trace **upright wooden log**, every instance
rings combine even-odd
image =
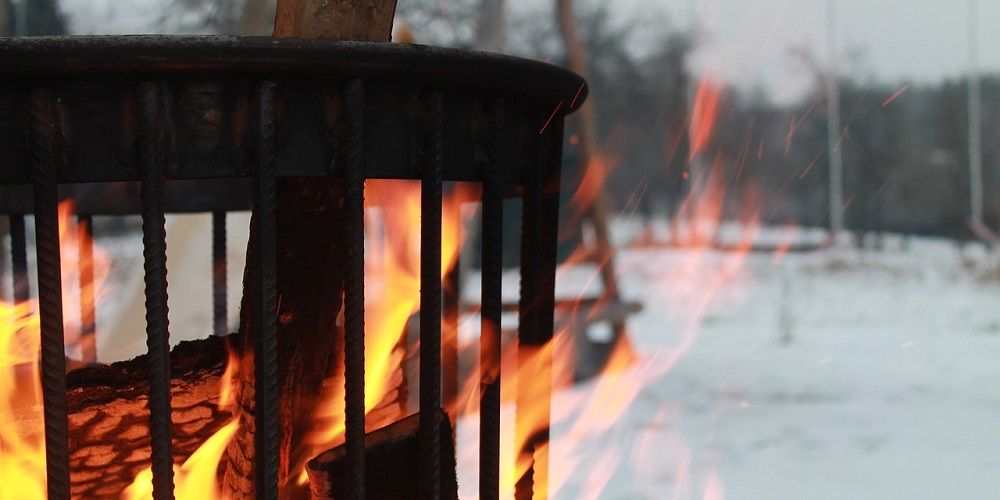
[[[345,229],[342,181],[330,178],[281,178],[277,187],[277,232],[278,360],[278,415],[280,440],[279,484],[287,489],[292,487],[298,467],[308,459],[304,438],[312,430],[314,409],[319,401],[319,390],[342,354],[343,332],[336,326],[343,292],[345,248]],[[387,41],[390,36],[396,0],[278,0],[274,37],[328,38],[346,40]],[[236,411],[241,414],[243,424],[227,449],[223,488],[231,498],[253,498],[256,493],[254,483],[255,429],[252,423],[254,411],[254,367],[251,355],[240,366]],[[244,287],[238,345],[244,353],[251,353],[260,325],[255,324],[259,316],[259,292],[254,285],[258,281],[255,257],[256,243],[252,238],[248,246],[248,262],[244,275]]]
[[[390,39],[397,0],[279,0],[276,11],[274,37],[329,38],[343,40],[372,41],[386,41]]]

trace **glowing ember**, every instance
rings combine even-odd
[[[885,100],[882,104],[883,108],[887,107],[909,89],[909,84],[904,85]]]

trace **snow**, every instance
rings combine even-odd
[[[649,249],[621,251],[618,261],[624,293],[645,303],[645,309],[630,322],[631,338],[641,357],[631,368],[604,381],[614,393],[642,387],[611,427],[588,432],[585,426],[570,430],[575,414],[554,425],[551,463],[555,481],[566,472],[556,464],[575,465],[553,498],[646,498],[853,499],[992,498],[999,491],[1000,429],[995,419],[1000,412],[1000,317],[992,307],[1000,294],[1000,281],[987,279],[998,263],[988,253],[974,249],[963,251],[943,240],[917,239],[905,250],[897,237],[882,251],[843,248],[790,255],[750,254],[743,263],[735,253],[710,250]],[[468,451],[478,433],[475,415],[464,418],[459,425],[460,482],[463,498],[476,495],[476,464]],[[599,384],[594,381],[555,394],[553,408],[609,404],[593,399]],[[559,288],[565,293],[588,281],[590,270],[561,271]],[[505,433],[512,428],[513,409],[505,408]]]

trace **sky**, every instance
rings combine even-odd
[[[762,89],[776,102],[789,102],[799,98],[816,83],[816,71],[791,54],[792,49],[803,49],[823,65],[826,60],[826,0],[597,0],[612,2],[622,18],[666,19],[672,26],[689,27],[693,13],[700,29],[699,43],[692,67],[698,74],[709,74],[745,90]],[[968,69],[967,0],[831,0],[835,4],[840,66],[861,76],[892,84],[939,81],[944,78],[962,76]],[[140,33],[152,31],[168,0],[61,0],[62,7],[71,17],[74,31],[81,33]],[[1000,49],[988,50],[1000,46],[1000,0],[978,0],[980,53],[980,66],[986,72],[1000,72]],[[513,9],[538,10],[550,7],[553,0],[509,0]]]
[[[697,70],[715,75],[744,89],[764,88],[776,102],[794,100],[816,83],[815,71],[791,54],[793,48],[805,49],[824,65],[828,59],[826,22],[827,0],[611,0],[621,5],[623,12],[667,12],[678,24],[688,25],[693,10],[702,29],[695,65]],[[968,70],[968,0],[832,0],[835,11],[838,63],[843,70],[851,69],[863,77],[893,84],[939,81],[964,75]],[[1000,72],[1000,31],[1000,0],[978,0],[979,65],[983,71]]]

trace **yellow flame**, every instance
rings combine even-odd
[[[174,466],[174,479],[175,483],[174,496],[179,500],[206,500],[223,498],[218,482],[217,472],[223,453],[239,426],[239,419],[234,419],[210,437],[180,466]],[[137,474],[133,482],[122,494],[122,500],[141,500],[152,499],[153,488],[152,483],[153,475],[150,467]]]
[[[46,498],[46,477],[41,385],[39,376],[40,328],[35,300],[17,304],[0,301],[0,485],[0,500]],[[59,204],[59,238],[62,257],[63,301],[68,304],[80,304],[81,299],[89,306],[101,295],[109,267],[107,259],[99,247],[94,247],[93,260],[81,262],[79,258],[81,245],[93,245],[86,232],[76,226],[73,216],[73,201],[65,201]],[[65,314],[66,346],[70,352],[75,352],[81,339],[79,308],[68,307]],[[82,289],[73,286],[80,275],[82,265],[93,275],[94,281]]]
[[[44,437],[40,383],[38,375],[39,331],[38,316],[32,313],[33,307],[29,304],[12,305],[0,301],[0,478],[0,479],[0,499],[46,498],[46,488]]]
[[[217,406],[219,410],[226,410],[233,404],[235,396],[235,386],[234,377],[239,371],[241,360],[240,356],[231,347],[228,351],[228,358],[226,367],[220,382],[220,391]]]
[[[365,412],[370,413],[396,388],[393,376],[400,367],[405,354],[397,348],[406,333],[408,320],[419,310],[420,288],[420,255],[419,248],[421,219],[420,186],[418,182],[391,180],[368,180],[365,192],[367,220],[366,224],[365,371]],[[313,456],[342,441],[344,432],[343,366],[341,365],[327,395],[315,412],[316,430],[305,439],[312,451],[307,456]],[[456,260],[461,243],[460,218],[445,216],[442,220],[441,266],[443,278]],[[465,194],[462,187],[457,187],[453,195],[446,196],[443,203],[443,214],[456,214]],[[376,418],[369,418],[366,423],[370,429],[390,423],[401,415],[381,414]],[[304,469],[298,474],[298,484],[304,484],[307,479]]]

